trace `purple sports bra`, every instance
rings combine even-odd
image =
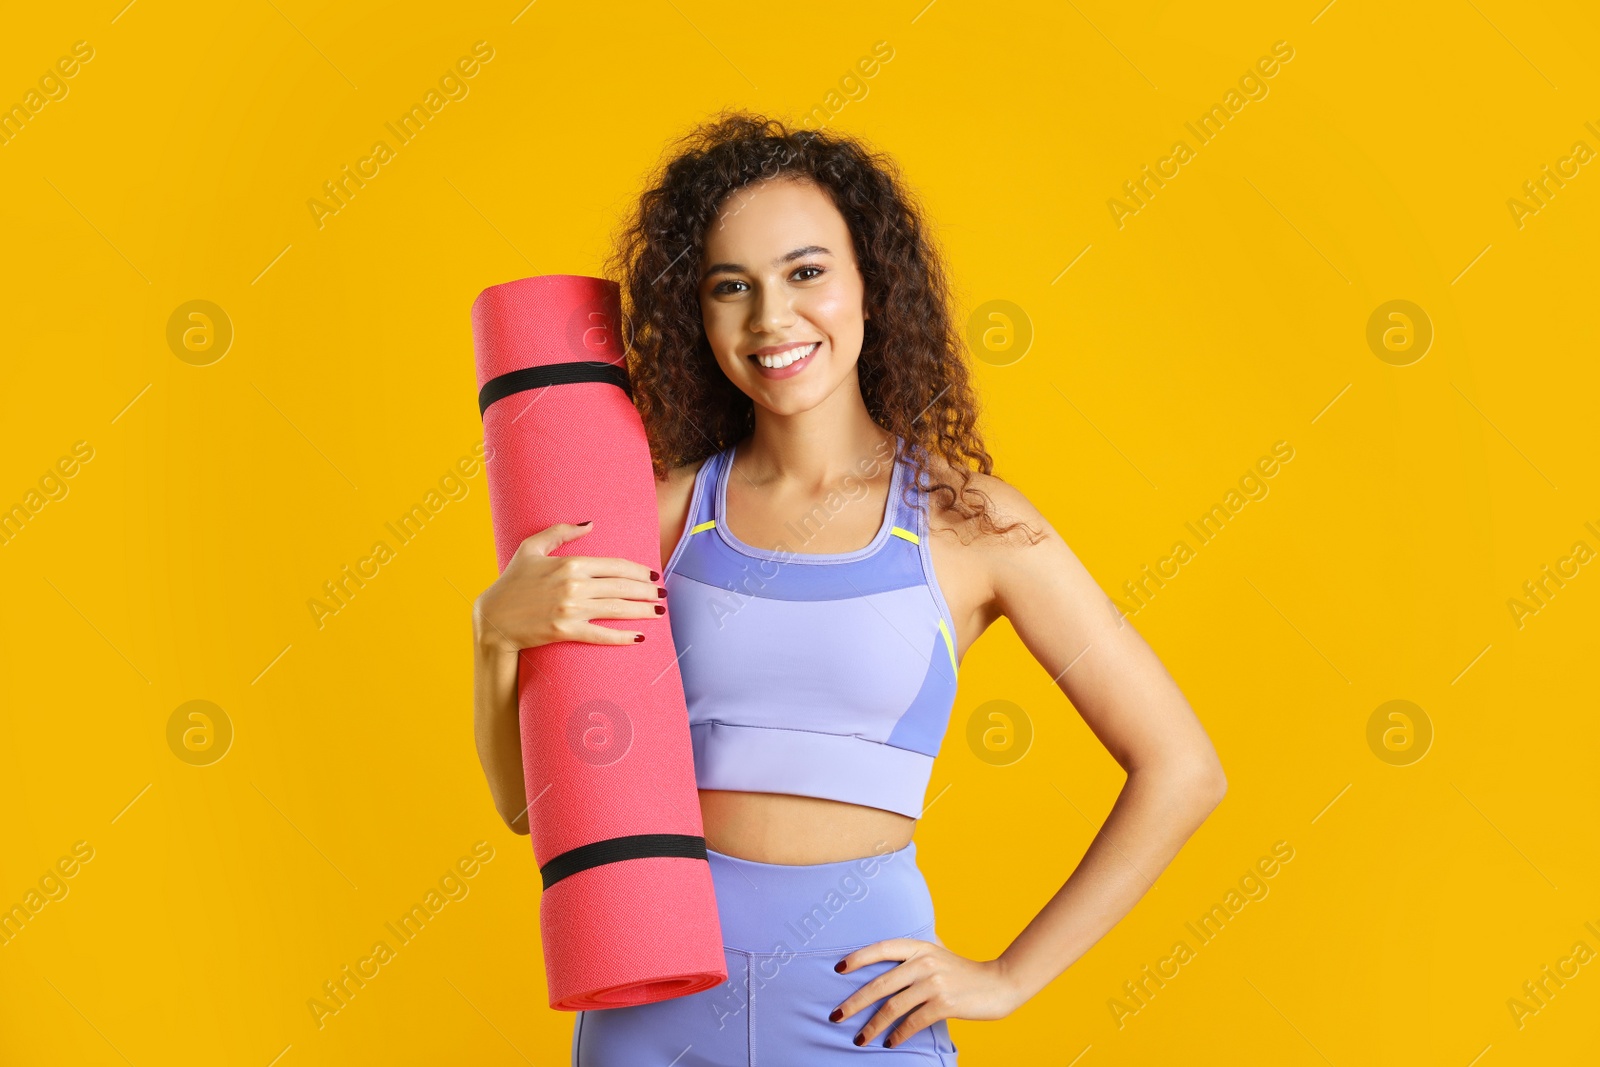
[[[918,817],[958,690],[954,623],[935,576],[927,541],[926,499],[919,491],[914,507],[901,499],[915,469],[899,437],[884,517],[874,540],[855,552],[821,554],[768,550],[747,545],[732,534],[724,518],[733,446],[708,457],[696,474],[686,527],[664,569],[670,622],[687,704],[697,784],[700,788],[796,794],[849,802]],[[838,509],[822,506],[786,528],[800,536]]]

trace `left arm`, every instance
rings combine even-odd
[[[893,992],[862,1029],[863,1044],[911,1011],[905,1022],[887,1037],[891,1047],[940,1018],[994,1019],[1004,1017],[1030,999],[1080,957],[1130,911],[1226,793],[1226,782],[1215,749],[1178,687],[1149,646],[1110,601],[1062,539],[1014,487],[994,478],[982,484],[1005,519],[1018,518],[1044,533],[1044,539],[1030,546],[1018,531],[981,549],[995,607],[1010,620],[1030,654],[1049,672],[1092,731],[1127,773],[1127,780],[1103,826],[1063,886],[995,961],[971,961],[931,942],[895,939],[864,947],[848,956],[844,971],[886,958],[906,962],[862,987],[840,1006],[846,1016]]]
[[[1053,675],[1072,663],[1057,683],[1102,744],[1127,773],[1127,780],[1101,829],[1064,885],[996,961],[1021,1006],[1087,951],[1133,908],[1226,793],[1226,779],[1210,740],[1176,684],[1150,647],[1105,595],[1065,543],[1041,517],[1048,538],[1035,546],[996,552],[995,583],[1000,606],[1033,656]]]

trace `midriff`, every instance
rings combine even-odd
[[[860,858],[904,847],[911,842],[916,820],[897,812],[827,799],[787,794],[701,789],[699,797],[707,846],[715,851],[756,862],[793,865],[828,863]]]

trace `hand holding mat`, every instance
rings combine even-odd
[[[647,635],[642,643],[611,646],[564,640],[519,653],[519,708],[530,834],[543,882],[540,919],[551,1008],[571,1011],[649,1003],[700,991],[728,980],[714,888],[706,856],[686,706],[667,614],[623,623]],[[491,286],[471,307],[480,403],[487,449],[487,476],[499,567],[502,571],[524,538],[555,523],[595,520],[589,534],[551,553],[615,556],[662,568],[655,484],[644,426],[633,404],[620,339],[620,294],[616,283],[585,276],[547,275]]]

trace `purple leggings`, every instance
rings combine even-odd
[[[574,1022],[571,1067],[784,1067],[795,1064],[860,1064],[862,1056],[897,1056],[901,1062],[955,1067],[958,1058],[945,1020],[937,1021],[890,1050],[882,1045],[893,1025],[862,1047],[851,1041],[882,1005],[884,997],[834,1024],[827,1015],[869,981],[900,964],[886,959],[840,975],[832,968],[849,951],[898,936],[937,942],[932,899],[916,861],[914,841],[901,849],[857,859],[811,865],[768,864],[708,850],[730,981],[698,993],[643,1005],[581,1011]]]

